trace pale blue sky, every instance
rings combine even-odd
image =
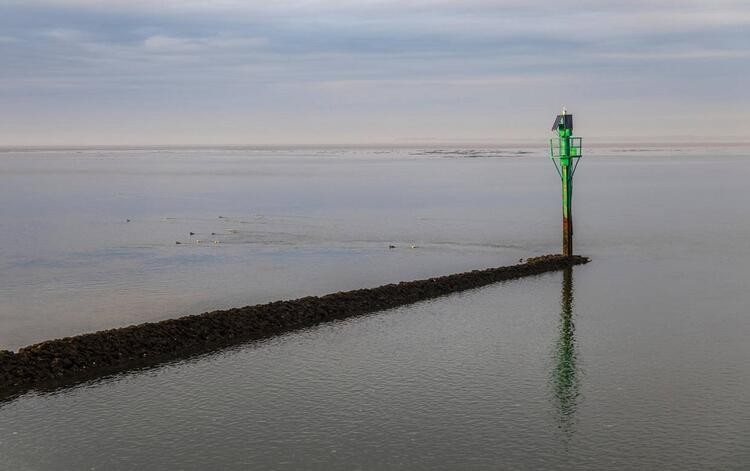
[[[576,116],[577,131],[588,138],[607,140],[729,139],[750,141],[748,110],[750,99],[750,2],[745,0],[615,1],[399,1],[73,0],[0,0],[0,145],[193,144],[351,144],[464,141],[485,142],[546,138],[554,114],[565,104]]]

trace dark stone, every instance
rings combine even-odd
[[[460,291],[476,288],[497,282],[559,270],[575,265],[587,263],[590,259],[580,256],[549,255],[528,259],[525,263],[508,267],[492,268],[464,273],[331,294],[212,312],[47,341],[22,348],[17,353],[0,350],[0,397],[20,391],[42,386],[50,380],[73,382],[211,351],[228,346],[276,335],[330,321],[379,311]]]

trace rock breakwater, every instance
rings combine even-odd
[[[212,312],[47,341],[22,348],[17,352],[0,351],[0,396],[13,392],[51,383],[76,381],[211,351],[219,348],[268,337],[334,320],[371,313],[494,283],[558,270],[589,262],[588,257],[549,255],[529,259],[524,263],[512,266],[479,270],[458,274],[331,294]]]

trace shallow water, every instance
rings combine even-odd
[[[223,308],[355,288],[503,264],[547,250],[554,238],[546,235],[556,229],[555,206],[533,194],[555,184],[545,163],[514,150],[465,158],[461,154],[425,155],[423,150],[319,150],[185,149],[181,150],[16,152],[0,153],[0,200],[3,210],[0,229],[1,346],[12,349],[54,337]],[[539,218],[546,205],[551,218]],[[498,211],[498,201],[505,201],[508,208]]]
[[[0,406],[0,469],[495,469],[499,468],[672,469],[744,469],[750,461],[750,326],[748,277],[750,213],[745,196],[750,169],[747,149],[619,148],[592,150],[576,174],[575,213],[577,251],[594,260],[571,271],[515,281],[292,334],[224,352],[49,393],[30,393]],[[214,150],[0,153],[2,169],[2,342],[13,348],[39,339],[206,309],[351,288],[510,263],[522,257],[556,251],[560,245],[557,177],[541,150],[508,148],[501,153],[428,151]],[[221,233],[219,245],[190,243],[189,233]]]

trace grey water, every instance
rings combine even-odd
[[[750,462],[750,261],[749,148],[738,146],[651,146],[633,144],[590,148],[576,173],[574,197],[576,251],[593,259],[574,270],[518,280],[294,333],[216,353],[57,390],[30,392],[0,404],[0,469],[746,469]],[[371,149],[72,149],[4,150],[0,155],[0,348],[13,349],[44,339],[220,308],[355,288],[518,262],[519,258],[559,251],[559,181],[542,147]]]

